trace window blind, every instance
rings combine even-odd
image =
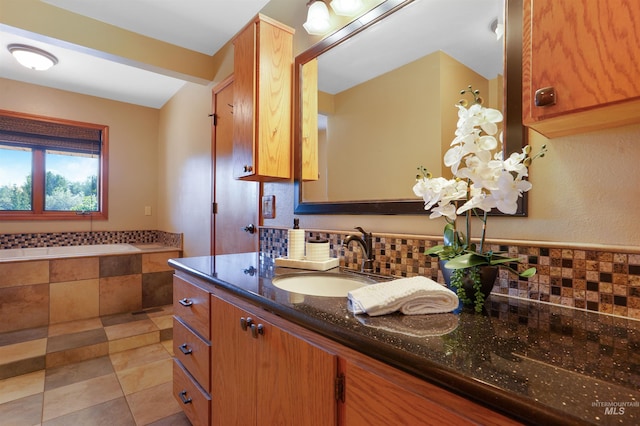
[[[0,111],[0,143],[12,146],[79,152],[90,154],[100,154],[102,143],[102,130],[97,128],[85,127],[33,118],[18,117],[4,114]]]

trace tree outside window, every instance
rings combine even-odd
[[[107,157],[108,147],[106,126],[62,120],[0,110],[0,220],[9,219],[64,219],[107,218]]]

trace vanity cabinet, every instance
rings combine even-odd
[[[259,14],[256,19],[243,29],[233,41],[234,50],[233,157],[233,174],[235,178],[259,181],[291,178],[291,143],[293,47],[293,29]]]
[[[412,425],[476,424],[513,425],[520,424],[497,412],[391,366],[294,323],[228,291],[184,272],[178,271],[174,277],[174,312],[176,319],[174,333],[174,394],[193,425],[277,425],[342,426],[403,424]],[[203,365],[200,361],[183,359],[182,340],[187,342],[187,349],[197,347],[189,333],[195,333],[210,351],[209,361]],[[186,321],[192,306],[209,318],[209,338],[203,329],[192,329],[193,322]],[[201,377],[208,369],[210,381]],[[202,297],[202,291],[207,292],[207,303]]]
[[[524,0],[523,31],[523,123],[529,127],[548,137],[556,137],[640,122],[640,52],[638,41],[640,37],[640,9],[636,0],[610,0],[603,2],[580,0],[565,2],[554,0]]]
[[[334,382],[336,375],[336,356],[282,329],[262,318],[212,294],[211,298],[212,358],[212,425],[226,425],[232,424],[269,426],[279,424],[304,425],[336,425],[336,405],[334,395]]]
[[[210,355],[211,351],[210,334],[210,301],[208,291],[186,280],[174,275],[173,284],[173,309],[174,313],[173,338],[174,363],[173,370],[173,394],[192,424],[197,426],[210,424],[211,399],[210,394]]]

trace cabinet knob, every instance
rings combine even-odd
[[[259,335],[264,335],[264,326],[261,324],[251,324],[251,329],[252,337],[257,338],[258,338]]]
[[[243,317],[241,317],[240,320],[240,325],[243,331],[246,331],[248,327],[251,327],[253,323],[253,319],[251,317],[247,317],[246,319]]]
[[[191,307],[193,305],[193,301],[187,298],[182,298],[184,299],[179,300],[179,303],[183,306],[187,307]]]
[[[243,171],[246,172],[252,172],[253,168],[251,165],[244,165],[243,167]]]
[[[539,89],[535,92],[535,105],[538,107],[550,106],[556,104],[556,97],[555,88],[550,86],[551,87],[547,87]]]
[[[249,224],[242,228],[242,230],[249,233],[250,234],[254,234],[256,230],[256,228],[254,224]]]
[[[192,349],[188,348],[188,347],[187,343],[185,343],[181,345],[180,344],[179,348],[183,354],[188,355],[192,354]]]
[[[191,403],[192,401],[193,400],[189,397],[188,399],[186,396],[187,392],[188,391],[184,390],[179,393],[179,396],[184,405]]]

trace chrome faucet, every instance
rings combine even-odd
[[[372,233],[364,231],[364,229],[360,227],[356,227],[356,229],[362,233],[362,237],[355,235],[348,235],[343,242],[343,247],[347,248],[350,242],[354,241],[359,243],[362,248],[363,252],[363,263],[361,269],[362,272],[374,272],[373,263],[374,262],[373,255],[373,242]]]

